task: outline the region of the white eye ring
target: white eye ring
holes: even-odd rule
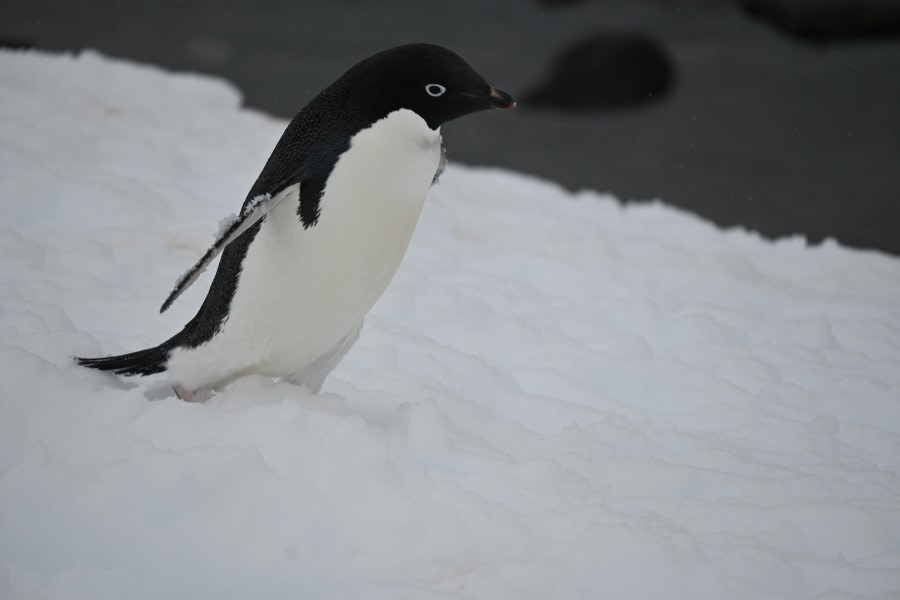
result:
[[[425,85],[425,89],[426,93],[433,97],[438,97],[442,95],[446,92],[446,88],[442,85],[434,83]]]

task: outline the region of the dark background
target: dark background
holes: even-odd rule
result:
[[[830,236],[848,245],[900,253],[900,2],[889,0],[556,0],[349,1],[345,2],[275,0],[203,2],[166,0],[99,1],[6,0],[0,38],[5,46],[63,50],[97,49],[107,55],[226,77],[242,88],[248,105],[287,118],[356,61],[387,47],[417,40],[441,44],[458,52],[484,76],[519,100],[519,108],[506,114],[476,114],[442,128],[451,160],[474,164],[503,166],[555,180],[570,188],[593,188],[629,200],[660,198],[727,226],[740,225],[771,237],[801,233],[814,242]]]

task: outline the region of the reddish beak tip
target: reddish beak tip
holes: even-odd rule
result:
[[[492,86],[490,96],[492,105],[497,108],[508,109],[516,107],[516,103],[510,95]]]

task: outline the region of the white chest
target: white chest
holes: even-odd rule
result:
[[[173,379],[188,388],[206,387],[239,374],[256,372],[274,376],[287,375],[307,365],[330,350],[346,334],[355,329],[386,288],[404,256],[441,158],[441,138],[416,113],[401,109],[355,135],[348,150],[337,161],[320,200],[320,216],[317,225],[304,230],[297,214],[298,187],[281,192],[289,195],[270,212],[248,250],[227,319],[218,335],[201,347],[173,352],[168,367]]]

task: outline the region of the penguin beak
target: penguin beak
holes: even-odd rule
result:
[[[502,91],[491,85],[490,88],[490,95],[489,97],[491,105],[496,108],[506,109],[515,108],[516,103],[510,95]]]

